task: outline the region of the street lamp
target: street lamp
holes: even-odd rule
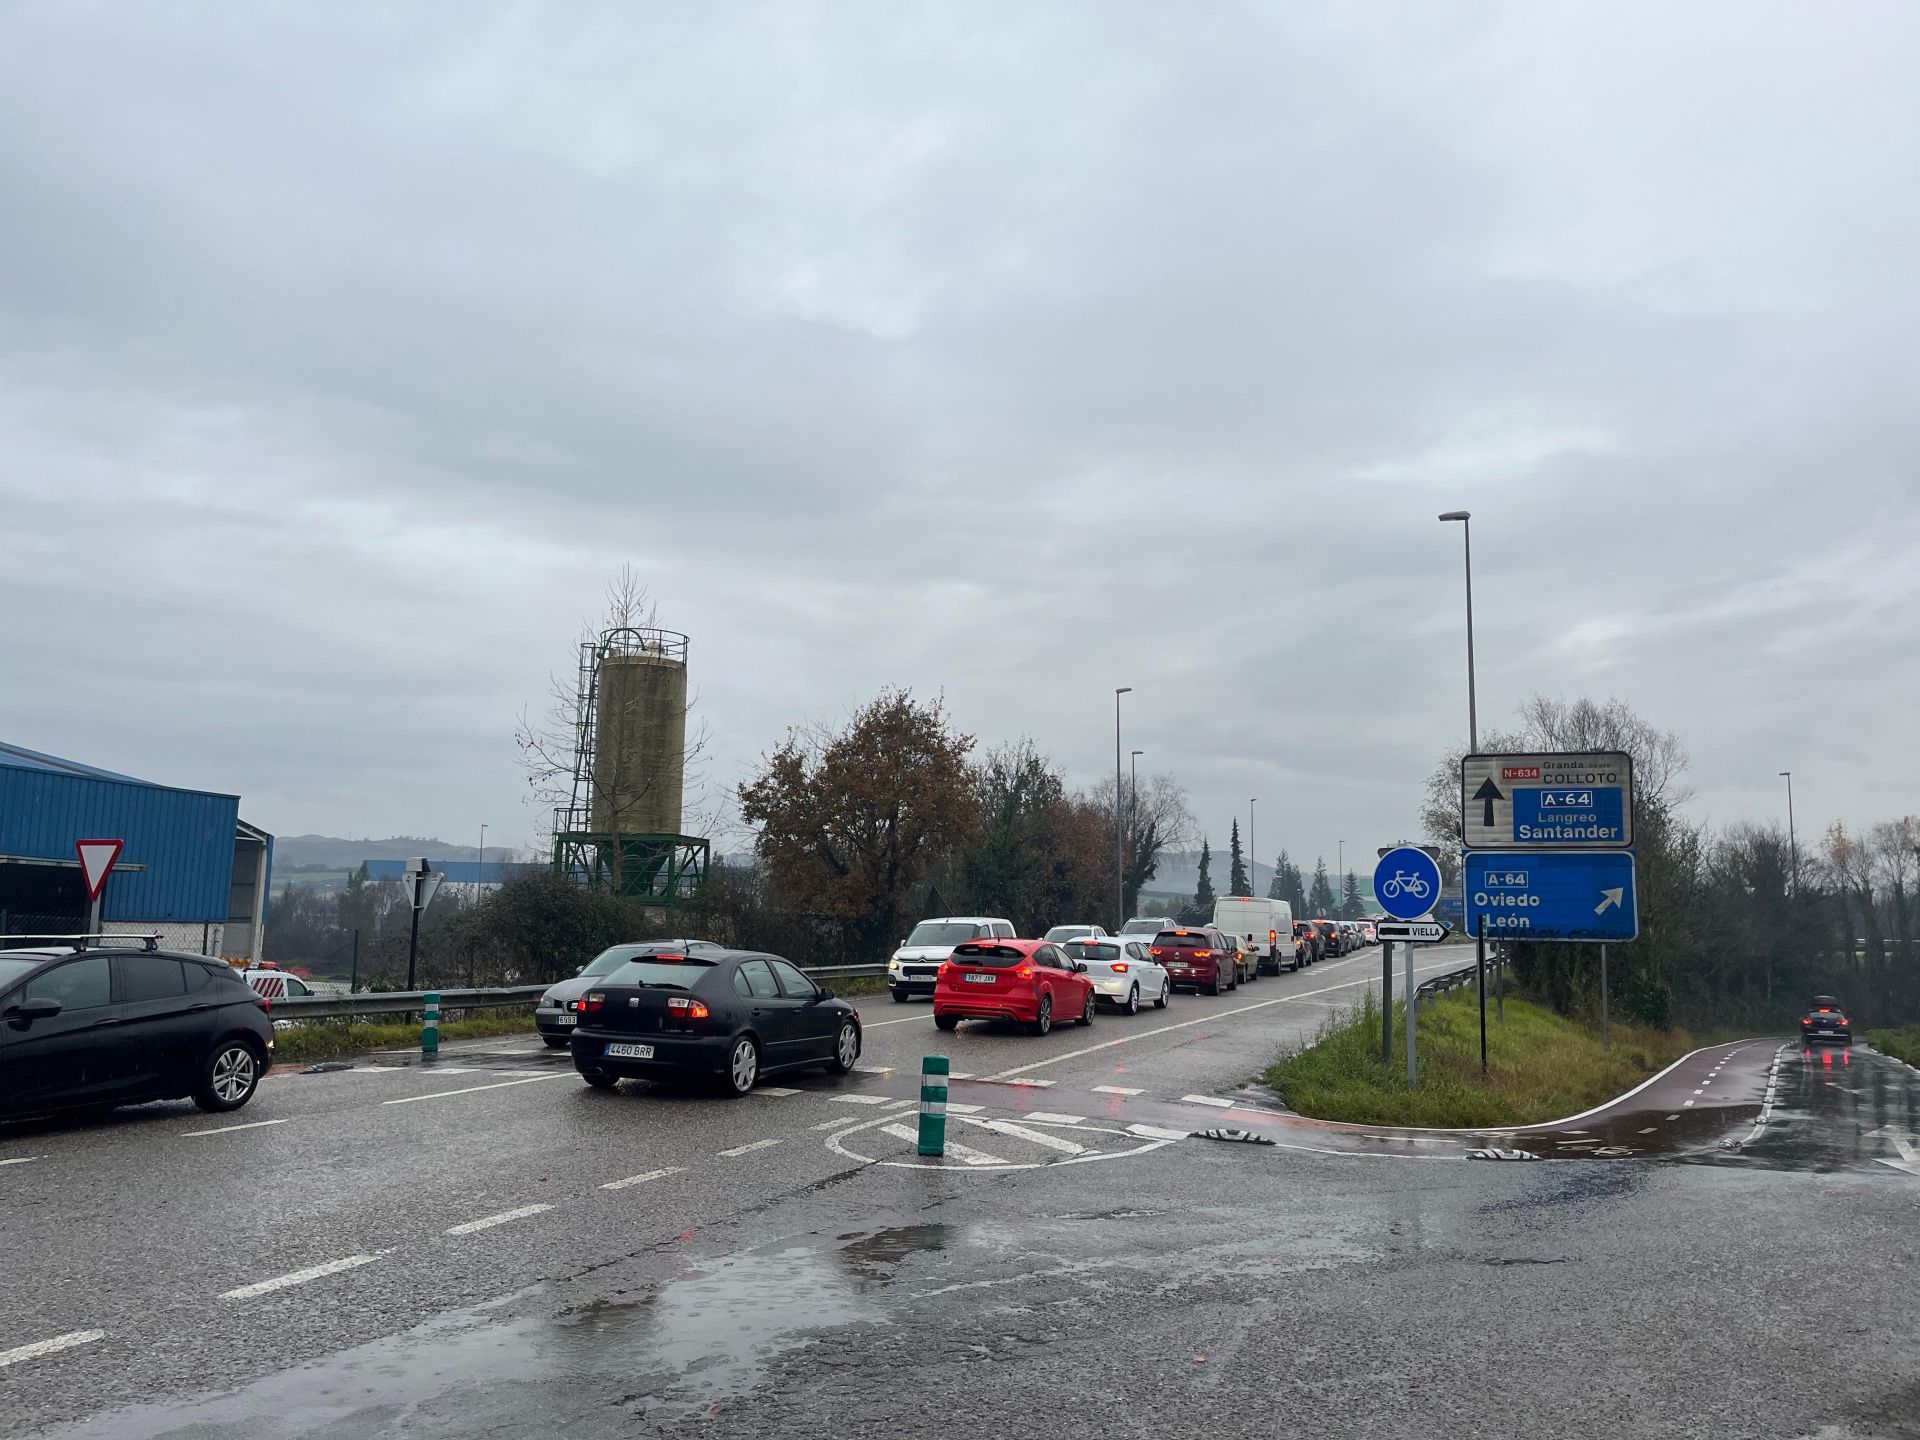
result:
[[[1787,781],[1787,799],[1789,814],[1789,830],[1793,885],[1793,891],[1797,897],[1799,888],[1797,842],[1795,831],[1792,786],[1792,771],[1777,772],[1780,777]]]
[[[1116,932],[1124,926],[1123,851],[1124,840],[1121,807],[1121,717],[1120,696],[1131,692],[1132,687],[1117,687],[1115,691],[1115,754],[1116,776],[1115,813],[1116,839],[1115,863],[1116,899]]]
[[[1336,907],[1336,911],[1344,906],[1345,892],[1344,839],[1337,841],[1337,869],[1336,882],[1339,887],[1339,901]]]
[[[1477,753],[1477,701],[1476,697],[1471,575],[1470,511],[1460,510],[1442,513],[1438,518],[1442,522],[1462,522],[1465,554],[1466,602],[1470,735],[1470,748]]]
[[[1250,895],[1257,897],[1258,893],[1257,880],[1257,852],[1254,841],[1255,819],[1257,797],[1250,797],[1249,802],[1249,822],[1247,848],[1247,876]]]

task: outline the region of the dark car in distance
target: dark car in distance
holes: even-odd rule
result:
[[[1843,1011],[1837,998],[1830,996],[1815,996],[1813,1005],[1800,1019],[1800,1030],[1803,1046],[1810,1047],[1815,1044],[1835,1043],[1850,1047],[1852,1036],[1850,1020]]]
[[[632,959],[644,954],[676,950],[683,952],[702,951],[720,952],[724,948],[708,941],[693,939],[669,939],[618,944],[603,951],[572,977],[554,982],[539,999],[534,1014],[536,1029],[546,1044],[553,1048],[566,1048],[579,1019],[577,1009],[579,998],[596,983]]]
[[[66,946],[0,951],[0,1118],[191,1097],[203,1111],[231,1111],[247,1103],[273,1060],[273,1032],[265,1000],[234,969],[218,959],[152,949],[139,942],[88,948]]]
[[[612,1090],[622,1078],[693,1078],[717,1080],[730,1094],[745,1095],[763,1075],[817,1066],[842,1074],[852,1071],[862,1048],[862,1029],[857,1011],[782,958],[768,954],[706,947],[640,955],[605,976],[578,999],[578,1023],[569,1038],[574,1067],[591,1086]]]

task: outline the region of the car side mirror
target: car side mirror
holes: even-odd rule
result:
[[[27,1030],[34,1021],[55,1018],[63,1011],[61,1002],[51,998],[37,998],[23,1001],[5,1008],[4,1018],[16,1030]]]
[[[819,987],[816,992],[815,1001],[821,1001],[830,1000],[835,998],[835,994],[831,988],[827,987]]]
[[[1073,968],[1076,973],[1088,973],[1089,967],[1087,963],[1083,961],[1074,961]]]

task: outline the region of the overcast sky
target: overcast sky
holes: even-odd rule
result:
[[[7,5],[0,29],[0,736],[171,783],[242,793],[247,818],[274,831],[526,841],[535,830],[511,736],[622,563],[633,563],[691,649],[714,782],[730,786],[795,722],[838,718],[888,684],[936,694],[983,743],[1029,734],[1083,783],[1112,767],[1113,687],[1127,684],[1125,745],[1187,784],[1216,847],[1257,795],[1261,857],[1361,851],[1414,830],[1422,777],[1467,728],[1459,531],[1436,512],[1473,510],[1481,724],[1501,724],[1529,692],[1620,697],[1687,739],[1703,819],[1776,818],[1793,768],[1801,832],[1920,810],[1920,222],[1920,11],[1907,4],[1500,5],[485,5]]]

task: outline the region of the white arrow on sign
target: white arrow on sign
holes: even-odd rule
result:
[[[1603,897],[1601,904],[1596,907],[1594,913],[1598,915],[1605,913],[1608,909],[1622,906],[1624,902],[1624,887],[1603,889],[1602,893]]]

